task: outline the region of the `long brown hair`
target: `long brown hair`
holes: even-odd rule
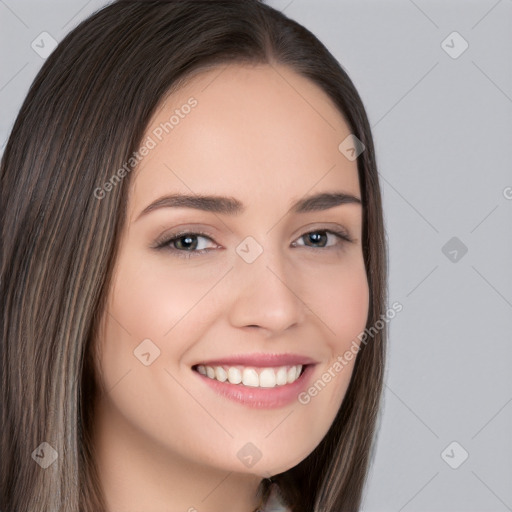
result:
[[[19,113],[2,157],[0,180],[1,261],[0,292],[2,321],[0,345],[1,382],[0,451],[0,511],[97,512],[105,508],[95,468],[91,439],[93,397],[97,391],[91,349],[109,285],[125,213],[129,174],[100,201],[94,194],[138,148],[150,118],[166,94],[180,87],[193,72],[233,62],[285,65],[315,83],[332,99],[354,134],[366,147],[357,160],[363,207],[363,251],[370,292],[370,307],[366,327],[372,326],[383,316],[386,299],[387,259],[380,191],[370,128],[361,98],[344,70],[319,40],[302,26],[257,0],[120,0],[104,8],[80,24],[58,46],[38,74]],[[316,449],[296,467],[273,477],[294,512],[334,512],[358,510],[370,460],[382,388],[386,332],[384,327],[360,348],[346,396],[330,429]],[[45,441],[58,453],[58,461],[42,471],[30,454]]]

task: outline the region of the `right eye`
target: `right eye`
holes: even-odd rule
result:
[[[156,247],[158,249],[169,251],[179,257],[189,258],[193,256],[198,256],[209,252],[213,249],[203,247],[198,249],[198,246],[203,246],[206,244],[197,241],[198,239],[209,240],[213,242],[212,238],[205,233],[189,232],[180,232],[169,235],[166,235],[166,238],[157,242]],[[215,248],[219,247],[217,244]]]

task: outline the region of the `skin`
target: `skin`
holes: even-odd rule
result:
[[[185,87],[166,98],[148,126],[147,136],[193,96],[199,103],[150,151],[131,176],[127,215],[112,283],[97,342],[98,374],[104,392],[95,411],[95,444],[100,478],[110,512],[147,511],[251,512],[259,503],[255,493],[261,479],[292,468],[314,450],[329,429],[345,395],[353,369],[354,359],[307,405],[294,402],[278,409],[256,409],[224,398],[206,386],[190,368],[199,362],[236,353],[299,353],[317,360],[311,383],[319,379],[365,327],[370,302],[361,243],[362,205],[346,204],[322,211],[294,214],[287,211],[292,201],[319,192],[346,192],[361,198],[356,162],[347,160],[337,147],[351,132],[336,107],[320,88],[284,66],[231,65],[199,73]],[[244,213],[232,216],[186,208],[160,208],[137,218],[150,203],[169,193],[213,194],[238,198],[245,206]],[[211,248],[210,252],[186,259],[168,250],[153,249],[156,239],[179,228],[210,233],[212,239],[197,236],[197,249]],[[263,247],[263,253],[249,265],[234,250],[249,235]],[[147,367],[132,352],[148,337],[160,349],[160,356]],[[263,456],[252,468],[245,467],[236,454],[249,441],[257,447]],[[303,234],[341,227],[355,240],[347,243],[333,235],[315,242]],[[186,253],[186,243],[168,244]]]

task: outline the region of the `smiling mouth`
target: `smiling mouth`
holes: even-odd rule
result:
[[[218,365],[212,366],[200,364],[192,367],[193,370],[210,379],[226,383],[237,385],[244,387],[263,388],[270,388],[286,386],[297,381],[304,372],[305,368],[311,365],[286,365],[275,367],[261,367],[237,365]]]

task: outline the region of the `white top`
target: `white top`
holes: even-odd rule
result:
[[[271,492],[266,504],[259,512],[291,512],[291,510],[284,505],[279,488],[274,482],[271,486]]]

